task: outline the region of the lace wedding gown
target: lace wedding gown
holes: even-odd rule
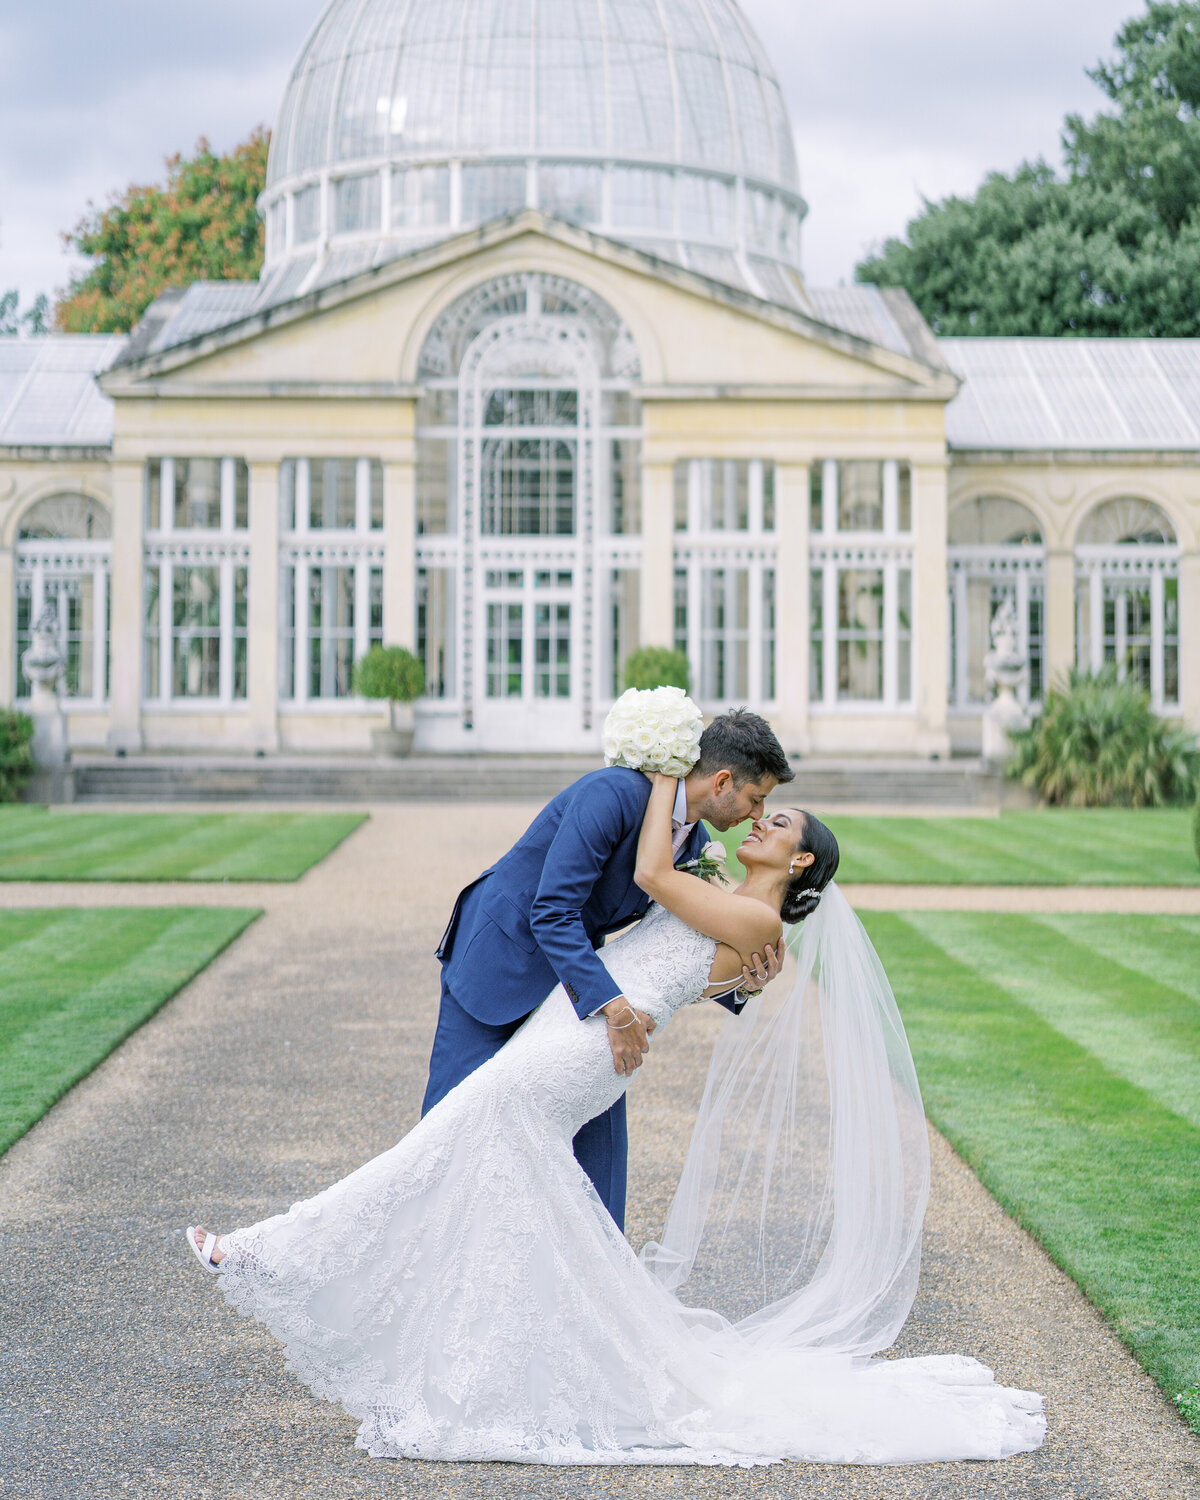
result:
[[[867,1361],[800,1348],[764,1353],[715,1313],[697,1317],[644,1268],[605,1210],[572,1154],[572,1137],[585,1122],[610,1106],[628,1084],[613,1068],[603,1017],[581,1022],[558,987],[500,1052],[451,1092],[396,1146],[290,1212],[227,1235],[219,1285],[233,1306],[265,1324],[284,1345],[289,1369],[319,1395],[338,1402],[361,1423],[356,1443],[375,1457],[556,1463],[755,1464],[790,1458],[843,1463],[884,1463],[1000,1457],[1037,1447],[1045,1430],[1038,1396],[996,1386],[988,1369],[967,1358]],[[622,991],[662,1027],[706,988],[715,944],[655,905],[642,922],[600,954]]]

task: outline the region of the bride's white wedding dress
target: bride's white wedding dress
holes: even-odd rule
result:
[[[871,1361],[819,1348],[765,1346],[751,1328],[687,1308],[635,1254],[613,1223],[572,1155],[572,1137],[584,1122],[611,1106],[628,1083],[614,1071],[603,1018],[580,1022],[561,987],[553,992],[502,1050],[454,1090],[393,1148],[290,1212],[225,1236],[219,1284],[233,1306],[265,1324],[284,1345],[289,1369],[319,1395],[338,1402],[361,1423],[357,1444],[376,1457],[557,1463],[751,1464],[792,1458],[848,1464],[998,1458],[1038,1446],[1045,1430],[1038,1396],[996,1386],[989,1370],[967,1357]],[[662,1027],[706,988],[715,944],[657,906],[641,923],[600,953],[619,988]]]

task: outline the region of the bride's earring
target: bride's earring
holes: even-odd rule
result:
[[[793,859],[789,865],[789,875],[791,876],[795,874],[795,860]]]

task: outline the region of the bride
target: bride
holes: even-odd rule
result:
[[[903,1028],[876,953],[835,884],[838,845],[823,823],[794,808],[757,820],[738,852],[747,879],[734,891],[673,868],[671,815],[676,781],[656,775],[639,840],[637,882],[655,901],[644,919],[599,955],[624,995],[661,1030],[680,1008],[734,982],[751,956],[794,926],[795,982],[784,1000],[757,999],[719,1035],[689,1153],[662,1239],[635,1256],[572,1155],[572,1138],[585,1122],[613,1104],[631,1080],[615,1071],[603,1016],[580,1022],[560,985],[498,1053],[454,1089],[396,1146],[291,1211],[218,1237],[189,1228],[189,1242],[235,1308],[265,1324],[283,1344],[289,1370],[360,1421],[357,1444],[375,1457],[585,1464],[762,1464],[786,1459],[875,1464],[1004,1457],[1038,1447],[1046,1430],[1037,1395],[998,1386],[987,1368],[968,1358],[870,1359],[893,1343],[915,1296],[929,1163],[924,1118]]]

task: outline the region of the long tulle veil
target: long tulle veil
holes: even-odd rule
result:
[[[732,1328],[764,1353],[799,1348],[866,1356],[892,1344],[910,1309],[917,1289],[922,1223],[929,1187],[928,1138],[915,1070],[891,986],[863,926],[836,885],[829,885],[816,912],[788,935],[797,970],[790,993],[782,982],[725,1022],[716,1044],[687,1160],[661,1239],[641,1251],[645,1267],[716,1330]]]

